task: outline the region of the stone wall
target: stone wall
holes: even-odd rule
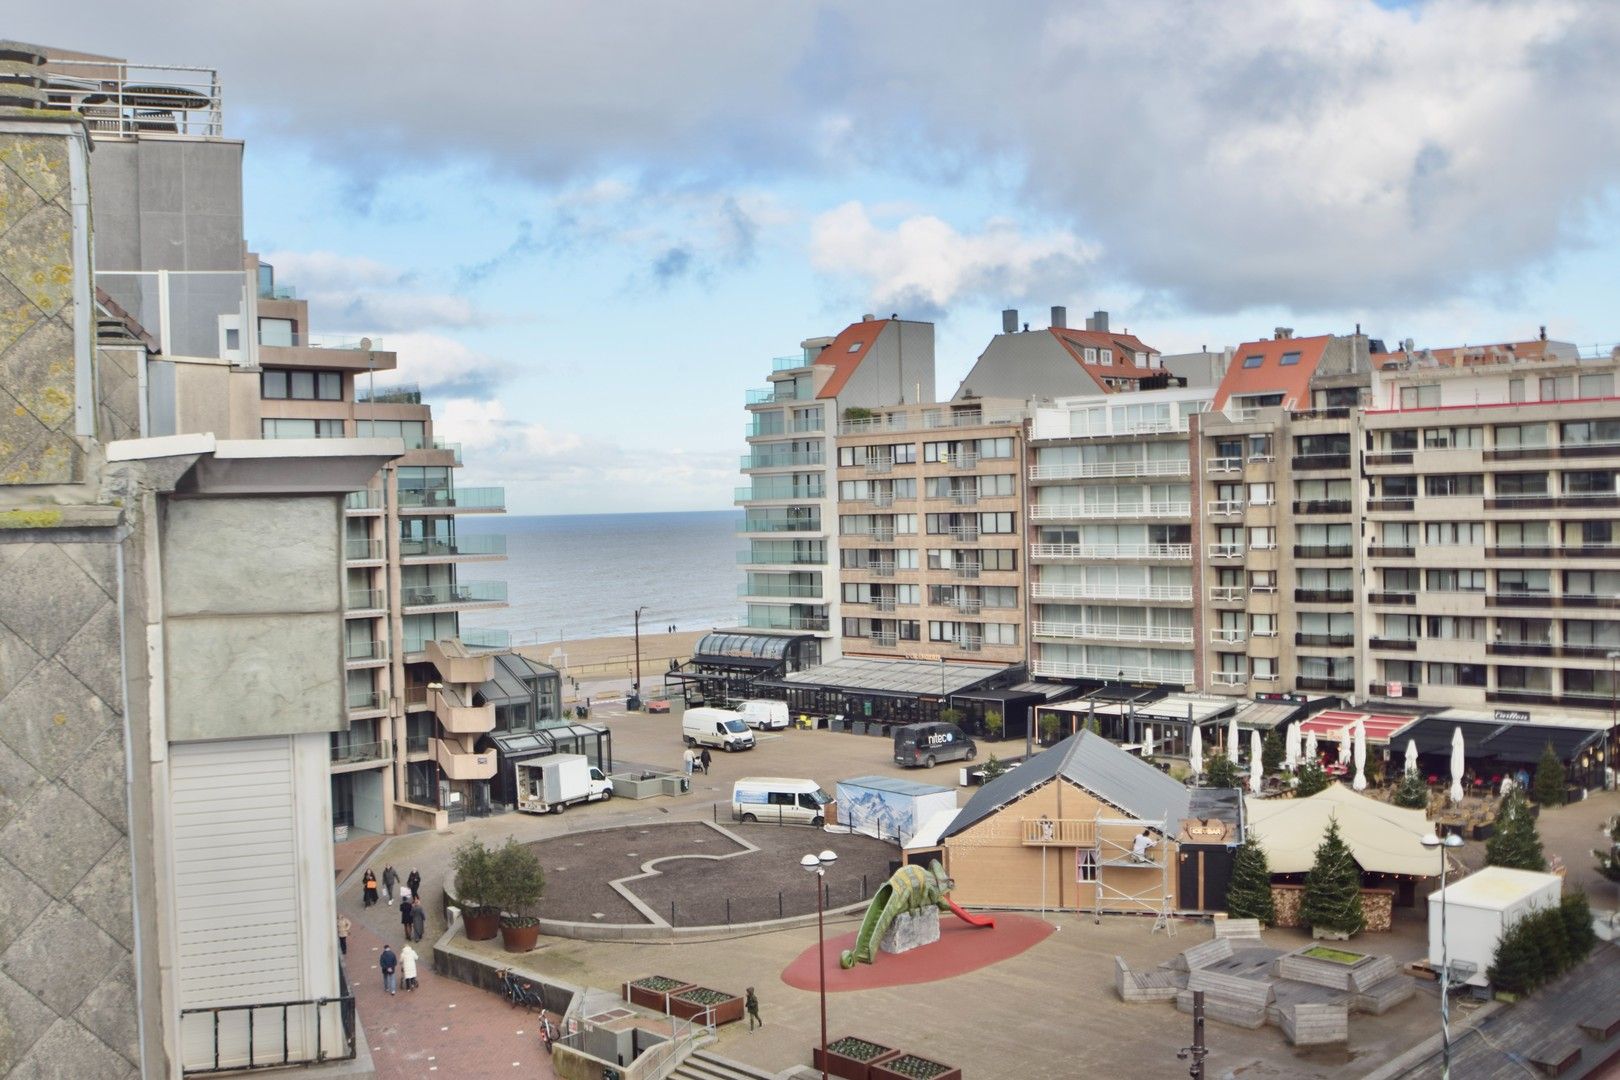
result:
[[[1361,890],[1365,929],[1369,931],[1388,931],[1392,928],[1394,892],[1387,889],[1373,888]],[[1300,910],[1303,899],[1304,889],[1302,885],[1295,884],[1273,883],[1272,890],[1275,918],[1272,925],[1287,928],[1301,927]]]

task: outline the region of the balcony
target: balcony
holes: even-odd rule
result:
[[[1508,607],[1536,607],[1541,608],[1571,606],[1620,606],[1620,598],[1606,597],[1594,597],[1584,598],[1565,596],[1555,596],[1546,591],[1533,592],[1521,590],[1487,594],[1486,601],[1487,606]],[[1580,603],[1570,604],[1570,600],[1589,599],[1610,602],[1604,603],[1584,604]]]
[[[352,563],[379,562],[385,558],[384,541],[365,538],[347,538],[344,542],[345,561]]]
[[[1295,471],[1338,470],[1349,470],[1351,458],[1349,451],[1342,452],[1311,454],[1296,454],[1291,459],[1291,468]]]
[[[1549,689],[1499,688],[1486,691],[1485,698],[1489,703],[1533,704],[1590,710],[1595,709],[1611,710],[1613,700],[1610,694],[1567,692],[1560,694]]]
[[[823,530],[819,518],[796,518],[746,517],[737,527],[738,533],[772,533],[793,532],[818,533]]]
[[[1210,643],[1217,646],[1241,646],[1245,643],[1247,636],[1246,631],[1241,628],[1217,628],[1210,629]]]
[[[1160,627],[1131,624],[1080,623],[1036,620],[1031,633],[1038,637],[1071,640],[1133,641],[1175,644],[1190,644],[1193,640],[1192,627]]]
[[[960,580],[975,580],[980,577],[982,564],[976,561],[956,561],[951,568],[953,577]]]
[[[797,386],[792,382],[785,381],[762,388],[745,390],[745,406],[768,405],[808,400],[812,397],[808,394],[801,396],[797,393]]]
[[[853,528],[841,534],[848,537],[863,538],[871,542],[882,543],[889,543],[895,541],[895,528],[891,525],[875,525],[864,528]]]
[[[1485,549],[1486,558],[1531,559],[1551,559],[1557,554],[1567,555],[1571,553],[1571,549],[1560,549],[1549,546],[1490,546]]]
[[[1328,604],[1347,604],[1352,601],[1353,589],[1314,589],[1296,588],[1294,592],[1294,598],[1296,602],[1305,603]]]
[[[1068,679],[1086,678],[1113,681],[1147,682],[1179,686],[1184,686],[1192,679],[1190,670],[1149,667],[1127,667],[1102,664],[1085,664],[1045,660],[1037,658],[1031,661],[1031,670],[1034,675],[1051,678]]]
[[[960,506],[974,506],[979,502],[980,494],[978,490],[959,490],[950,492],[948,497],[953,504]]]
[[[1351,557],[1352,547],[1348,544],[1328,544],[1326,545],[1295,545],[1293,550],[1295,558],[1308,559],[1346,559]]]
[[[329,761],[334,771],[346,771],[350,768],[366,767],[391,760],[389,740],[366,742],[351,742],[330,747]]]
[[[500,558],[505,556],[507,549],[506,536],[499,534],[466,534],[455,537],[407,537],[400,540],[400,553],[403,562],[412,564],[475,558]]]
[[[1368,548],[1367,553],[1370,558],[1410,558],[1415,556],[1415,548],[1410,546],[1373,545]]]
[[[1521,511],[1559,508],[1581,510],[1596,508],[1611,508],[1620,507],[1620,493],[1582,493],[1578,494],[1551,495],[1539,494],[1488,497],[1484,501],[1485,508],[1512,511]]]
[[[1242,586],[1210,586],[1210,599],[1213,604],[1241,604],[1246,601],[1247,589]]]
[[[370,588],[347,588],[345,592],[345,609],[350,615],[366,612],[374,612],[381,613],[386,611],[386,598],[383,590]]]
[[[1406,682],[1375,682],[1368,685],[1368,692],[1370,696],[1390,698],[1416,698],[1418,694],[1418,687],[1414,683]]]
[[[826,494],[824,486],[818,484],[805,486],[791,486],[784,488],[770,485],[752,486],[741,486],[734,488],[734,503],[743,503],[765,501],[809,501],[823,499]]]
[[[740,468],[744,471],[769,468],[800,467],[820,466],[824,464],[824,456],[821,449],[793,451],[776,451],[766,446],[760,446],[754,453],[743,455],[740,459]]]
[[[1244,555],[1244,545],[1240,543],[1218,543],[1209,545],[1208,554],[1210,559],[1241,559]]]
[[[452,489],[445,487],[429,488],[401,488],[398,493],[399,506],[402,513],[460,512],[502,512],[505,507],[505,493],[503,487],[475,487]]]
[[[1229,516],[1242,515],[1246,501],[1240,499],[1236,500],[1219,500],[1207,502],[1207,511],[1210,516]]]
[[[1390,451],[1368,452],[1363,455],[1363,464],[1370,467],[1403,465],[1408,466],[1413,463],[1413,451],[1409,450],[1402,451]]]
[[[1071,599],[1085,600],[1160,601],[1182,602],[1192,600],[1192,586],[1104,583],[1036,583],[1031,586],[1031,596],[1038,599],[1066,600]]]
[[[463,463],[462,446],[459,442],[451,442],[439,437],[433,437],[424,449],[430,451],[445,452],[450,454],[455,465],[460,467]]]
[[[822,594],[821,585],[798,583],[784,583],[764,581],[745,582],[737,587],[737,595],[741,597],[811,599],[820,599]]]
[[[1160,517],[1189,518],[1191,514],[1191,504],[1184,502],[1158,502],[1127,504],[1087,505],[1076,502],[1034,504],[1029,510],[1029,518],[1034,521],[1055,520],[1103,519],[1146,517]]]
[[[402,605],[405,609],[490,607],[501,606],[507,604],[507,583],[503,581],[475,581],[453,584],[445,584],[422,586],[405,586],[401,588]]]
[[[1024,846],[1093,848],[1097,847],[1096,819],[1055,819],[1043,817],[1022,819],[1022,842]]]
[[[1232,688],[1243,686],[1249,679],[1247,673],[1242,671],[1216,671],[1211,674],[1211,680],[1214,685],[1223,687]]]
[[[894,561],[878,560],[868,563],[866,568],[874,577],[894,577],[898,566]]]
[[[497,766],[497,753],[493,750],[480,753],[467,750],[458,740],[436,739],[435,744],[435,759],[445,777],[454,781],[487,780],[494,777]]]
[[[1221,457],[1208,459],[1206,466],[1206,472],[1211,473],[1241,472],[1244,460],[1240,457]]]
[[[1029,545],[1031,559],[1080,560],[1146,559],[1184,561],[1191,558],[1191,544],[1152,544],[1142,545],[1047,543],[1033,543]]]
[[[888,491],[877,491],[872,493],[870,497],[870,501],[874,507],[881,508],[888,508],[893,506],[895,501],[895,496],[892,490]]]
[[[1498,641],[1486,644],[1487,655],[1518,656],[1553,656],[1568,655],[1564,648],[1551,642]],[[1594,648],[1592,652],[1583,654],[1595,656],[1607,656],[1606,650]],[[1575,652],[1573,655],[1583,655]]]
[[[358,718],[364,714],[376,714],[385,711],[386,702],[380,691],[373,690],[351,690],[346,693],[346,708],[351,718]]]
[[[1294,641],[1297,646],[1302,646],[1320,648],[1348,648],[1354,646],[1354,634],[1328,634],[1296,632]]]
[[[793,355],[773,357],[771,363],[771,373],[775,373],[812,367],[812,360],[801,353]]]
[[[453,684],[447,684],[435,689],[430,685],[428,689],[428,700],[432,710],[445,731],[459,735],[470,735],[483,734],[495,729],[495,706],[491,703],[474,705],[462,696]]]
[[[1303,515],[1349,514],[1352,508],[1350,499],[1327,499],[1325,500],[1295,500],[1292,505],[1294,514]]]
[[[1368,603],[1376,605],[1397,606],[1411,606],[1416,604],[1416,594],[1412,592],[1384,591],[1369,592],[1367,599]]]
[[[908,430],[909,419],[906,413],[889,414],[842,420],[838,425],[838,435],[855,435],[880,432],[902,432]]]
[[[874,595],[871,599],[871,603],[874,609],[879,612],[886,612],[891,613],[896,611],[897,603],[897,598],[892,595]]]
[[[407,734],[406,747],[407,757],[429,753],[433,739],[430,733],[423,732]]]
[[[388,656],[388,642],[384,640],[346,640],[345,645],[345,658],[346,666],[351,669],[358,669],[387,662]]]
[[[983,639],[981,635],[959,634],[950,640],[950,644],[960,651],[973,652],[981,651],[983,647]]]
[[[510,632],[505,630],[470,628],[462,627],[459,636],[463,645],[471,650],[505,649],[511,647]]]
[[[1186,476],[1189,472],[1189,461],[1183,460],[1162,460],[1041,465],[1029,466],[1028,479],[1033,482],[1059,480],[1140,476]]]
[[[947,455],[947,462],[951,468],[959,470],[969,470],[977,467],[980,460],[979,453],[963,451]]]
[[[893,631],[873,631],[869,640],[875,645],[885,647],[894,647],[898,645],[899,638],[897,632]]]
[[[824,552],[815,551],[793,550],[790,544],[787,550],[781,550],[769,547],[752,546],[735,554],[735,562],[740,565],[796,565],[825,566],[827,560]]]
[[[975,597],[951,596],[942,600],[942,606],[953,609],[962,614],[969,615],[978,615],[982,610],[983,604],[981,599]]]
[[[1369,512],[1381,513],[1396,512],[1413,512],[1415,501],[1413,497],[1380,497],[1368,499],[1367,508]]]
[[[798,630],[810,632],[824,632],[828,630],[828,620],[827,616],[797,615],[790,615],[785,618],[768,619],[751,612],[742,625],[753,629]]]
[[[366,489],[345,494],[344,505],[345,512],[349,514],[363,514],[380,513],[384,505],[383,491],[378,490]]]
[[[867,473],[872,474],[886,474],[893,471],[894,461],[891,457],[868,457],[864,466]]]
[[[1369,648],[1390,651],[1415,651],[1418,644],[1417,639],[1403,638],[1393,638],[1374,636],[1369,639]]]
[[[958,524],[949,527],[948,534],[953,541],[964,542],[978,541],[980,535],[979,526],[975,524]]]

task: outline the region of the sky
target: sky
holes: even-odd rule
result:
[[[771,359],[873,312],[936,322],[938,393],[948,397],[1013,306],[1036,327],[1060,304],[1073,321],[1097,308],[1165,353],[1237,344],[1289,325],[1301,334],[1351,331],[1434,346],[1551,336],[1587,347],[1620,341],[1620,99],[1609,71],[1620,48],[1620,4],[1607,0],[1235,0],[1212,5],[1119,0],[766,3],[720,0],[201,3],[81,1],[67,8],[8,11],[6,34],[48,45],[220,71],[227,136],[244,139],[247,238],[310,305],[315,331],[372,335],[401,357],[395,380],[421,384],[440,435],[464,444],[463,484],[504,484],[512,514],[724,509],[741,483],[745,390],[765,385]]]

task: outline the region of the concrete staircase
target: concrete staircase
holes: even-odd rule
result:
[[[775,1074],[767,1072],[723,1058],[703,1050],[697,1050],[670,1074],[672,1080],[751,1080],[774,1080]]]

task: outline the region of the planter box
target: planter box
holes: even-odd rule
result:
[[[694,988],[692,984],[661,976],[650,976],[643,979],[625,983],[622,988],[622,995],[624,999],[638,1006],[661,1013],[668,1013],[667,1001],[669,994]],[[660,980],[657,988],[637,985],[637,981]]]
[[[743,997],[696,986],[669,994],[667,1011],[670,1015],[683,1020],[699,1020],[707,1014],[709,1021],[715,1026],[742,1020],[745,1002]],[[691,1001],[682,996],[697,991],[706,991],[710,994],[723,994],[722,1000],[714,1002]]]
[[[901,1051],[883,1046],[870,1040],[862,1040],[877,1048],[878,1052],[869,1058],[861,1059],[848,1056],[833,1048],[844,1039],[856,1038],[847,1036],[830,1042],[824,1071],[847,1080],[867,1080],[876,1074],[872,1072],[874,1066],[901,1055]],[[817,1045],[813,1050],[812,1057],[814,1066],[819,1069],[823,1067],[821,1048]]]
[[[1352,935],[1345,932],[1316,927],[1312,927],[1312,936],[1314,940],[1345,941],[1350,939]]]
[[[504,950],[509,953],[521,953],[532,951],[536,946],[540,927],[536,924],[531,926],[513,926],[501,925],[500,930]]]
[[[500,931],[500,917],[499,913],[491,914],[469,914],[463,913],[463,923],[466,936],[469,941],[482,941],[494,939]]]
[[[930,1080],[962,1080],[962,1070],[913,1054],[906,1053],[886,1060],[872,1067],[868,1074],[870,1080],[916,1080],[920,1077]]]

